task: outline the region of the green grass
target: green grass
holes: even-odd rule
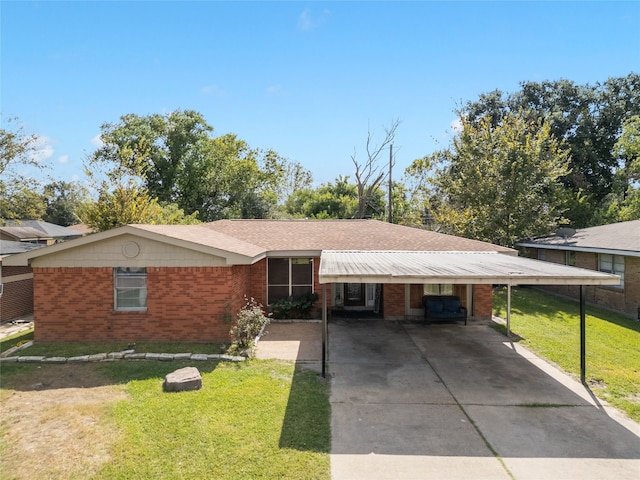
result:
[[[606,310],[587,306],[586,327],[586,380],[596,395],[625,412],[636,421],[640,421],[640,322]],[[512,289],[511,331],[522,338],[522,343],[576,377],[580,376],[580,344],[579,303],[531,289]],[[494,314],[506,319],[506,290],[498,290],[494,295]]]
[[[223,353],[226,349],[226,345],[219,343],[157,342],[138,342],[132,345],[124,342],[111,343],[87,342],[53,343],[38,342],[32,346],[19,351],[14,355],[45,356],[52,357],[56,356],[63,357],[69,357],[102,353],[117,352],[132,348],[138,353],[204,353],[208,354]],[[33,329],[8,337],[0,342],[0,352],[5,351],[13,346],[33,339]]]
[[[129,398],[115,402],[109,410],[107,419],[120,433],[111,449],[111,460],[102,466],[94,478],[113,479],[181,478],[260,479],[292,478],[301,479],[330,479],[330,411],[328,384],[321,380],[316,372],[296,368],[292,362],[252,360],[240,363],[208,361],[197,364],[203,378],[203,388],[197,391],[174,393],[162,392],[162,382],[165,375],[174,370],[191,364],[187,362],[155,362],[147,361],[88,364],[82,368],[98,369],[101,376],[116,384],[124,384]],[[30,372],[18,364],[7,364],[3,371],[3,377]],[[65,368],[58,365],[42,365],[46,369]]]
[[[242,364],[219,362],[203,372],[203,387],[199,392],[161,393],[161,378],[176,367],[158,364],[148,367],[154,369],[153,375],[145,368],[126,362],[104,365],[114,377],[126,381],[131,400],[119,402],[113,411],[114,420],[125,435],[115,446],[115,459],[99,474],[99,478],[223,478],[227,479],[256,478],[287,478],[314,479],[329,478],[330,415],[327,386],[318,380],[316,373],[302,370],[296,371],[293,364],[271,361],[252,361]]]

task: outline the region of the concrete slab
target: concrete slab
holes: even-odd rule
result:
[[[409,404],[413,403],[428,404],[456,404],[454,398],[444,386],[433,370],[424,362],[420,364],[383,364],[379,365],[365,364],[345,364],[331,363],[332,380],[331,387],[331,398],[334,403],[347,402],[363,404],[378,403]]]
[[[467,326],[448,324],[421,325],[369,320],[351,323],[347,320],[329,326],[332,420],[332,439],[331,465],[333,479],[444,478],[581,479],[639,479],[640,475],[640,426],[603,404],[578,382],[482,322],[473,322]]]
[[[274,322],[268,325],[266,329],[267,333],[259,340],[255,353],[257,358],[264,359],[279,359],[303,362],[309,362],[320,361],[322,357],[322,323],[315,321],[302,321],[298,322]]]

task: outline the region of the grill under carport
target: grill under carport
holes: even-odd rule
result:
[[[381,251],[325,250],[320,254],[319,283],[323,285],[323,324],[322,375],[326,377],[326,369],[328,342],[327,311],[327,296],[326,285],[334,283],[367,283],[396,284],[421,283],[428,284],[486,284],[507,286],[507,334],[510,330],[511,287],[518,285],[580,285],[580,294],[581,382],[585,382],[585,340],[586,316],[584,287],[588,285],[619,285],[621,278],[615,275],[495,252],[413,251]]]

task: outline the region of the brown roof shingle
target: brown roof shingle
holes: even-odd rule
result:
[[[316,250],[393,250],[416,251],[494,251],[510,253],[515,251],[507,248],[487,243],[416,228],[387,223],[375,220],[264,220],[221,220],[202,225],[202,227],[218,232],[254,245],[258,245],[269,251]]]

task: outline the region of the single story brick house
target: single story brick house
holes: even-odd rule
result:
[[[521,241],[516,245],[524,249],[525,256],[548,262],[619,275],[621,280],[619,285],[592,285],[586,288],[586,301],[592,304],[601,306],[640,319],[640,220],[634,220],[576,230],[562,229],[555,234]],[[572,285],[553,286],[553,292],[575,298],[579,298],[579,287]]]
[[[265,306],[281,298],[314,292],[319,295],[318,308],[323,301],[318,275],[322,251],[327,250],[465,252],[483,252],[516,255],[515,250],[478,241],[372,220],[222,220],[201,225],[129,225],[17,255],[8,259],[13,265],[33,268],[35,341],[203,341],[228,340],[229,321],[251,296]],[[458,295],[472,318],[490,318],[492,313],[492,285],[403,283],[367,283],[356,281],[347,283],[333,283],[327,291],[327,303],[332,310],[368,310],[377,312],[386,319],[416,318],[423,315],[421,299],[425,293],[445,293]]]

